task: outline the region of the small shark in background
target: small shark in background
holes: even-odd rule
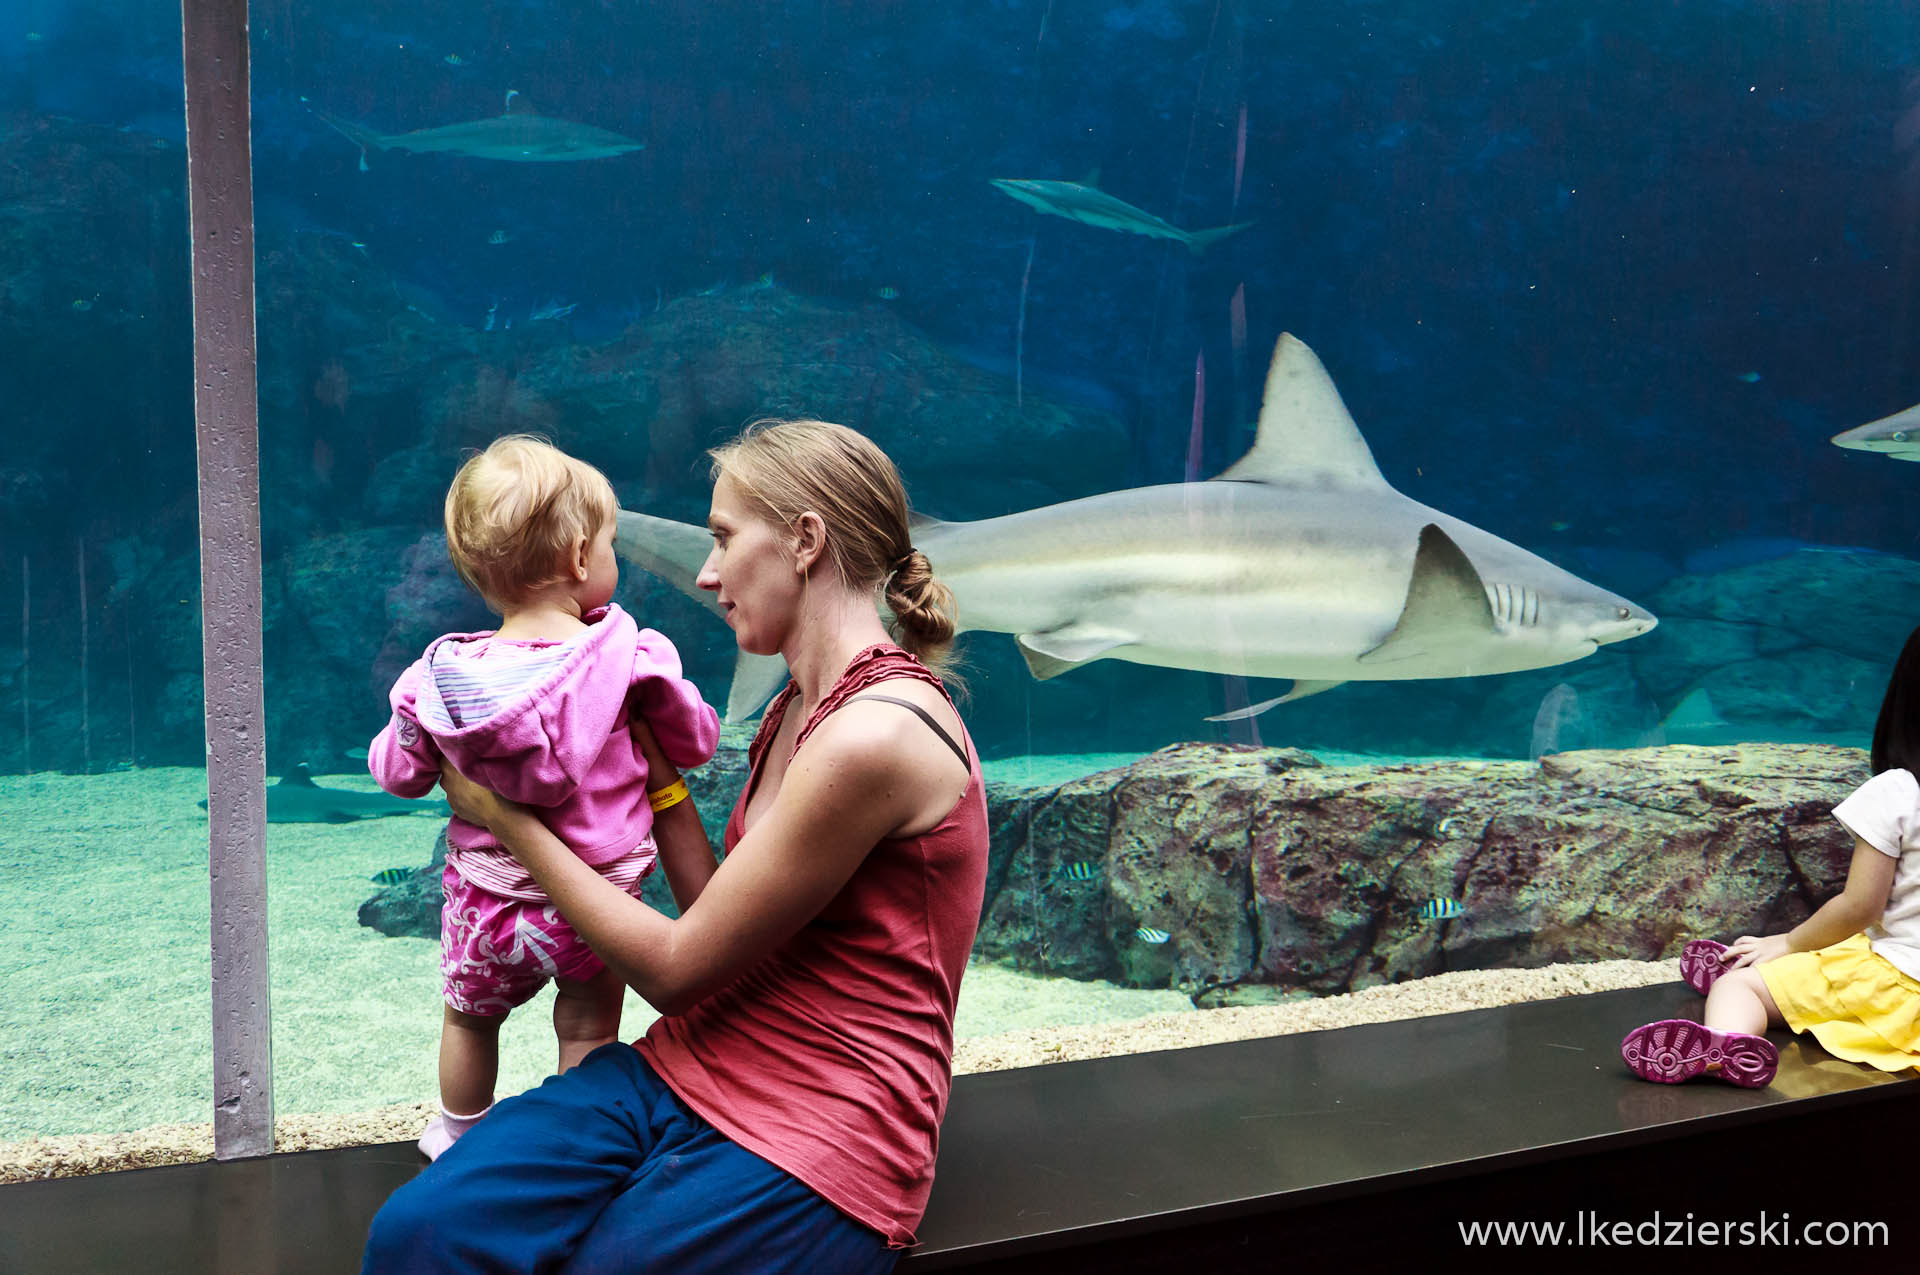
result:
[[[1098,170],[1079,182],[1049,180],[991,179],[990,184],[1018,201],[1042,212],[1102,228],[1181,242],[1196,255],[1217,242],[1254,224],[1250,221],[1202,231],[1186,231],[1098,189]]]
[[[1248,717],[1346,682],[1475,676],[1551,666],[1585,657],[1602,645],[1644,634],[1658,623],[1651,613],[1496,536],[1400,494],[1386,482],[1324,368],[1304,342],[1282,334],[1270,366],[1254,446],[1240,461],[1210,481],[1116,491],[971,523],[916,522],[913,539],[957,598],[960,628],[1014,634],[1033,676],[1045,680],[1099,659],[1295,681],[1289,693],[1209,720]],[[712,544],[706,529],[622,510],[614,546],[630,560],[713,608],[713,598],[693,582]],[[729,694],[728,721],[746,720],[785,680],[781,659],[741,654]]]
[[[427,815],[442,819],[450,817],[450,810],[443,801],[404,799],[385,793],[321,786],[315,783],[306,764],[302,763],[267,789],[267,823],[341,823],[392,816]],[[207,801],[197,803],[205,810]]]
[[[1831,439],[1832,443],[1843,448],[1880,453],[1903,461],[1920,461],[1920,403],[1899,412],[1838,434]]]
[[[519,95],[516,89],[506,95],[505,113],[497,117],[385,135],[316,110],[318,117],[361,147],[360,170],[366,172],[368,150],[389,150],[413,153],[438,153],[511,162],[567,162],[611,158],[645,148],[644,143],[605,129],[540,114],[514,101]]]

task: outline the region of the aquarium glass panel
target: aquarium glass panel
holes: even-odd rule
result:
[[[1753,0],[1687,5],[1145,0],[928,4],[349,4],[252,13],[275,1106],[295,1118],[391,1108],[399,1137],[436,1096],[445,812],[428,775],[376,783],[394,693],[437,640],[500,622],[450,558],[443,507],[461,463],[503,434],[538,434],[603,474],[624,511],[614,602],[674,645],[687,677],[732,721],[692,788],[715,840],[746,775],[745,742],[778,677],[737,662],[732,635],[694,583],[710,489],[706,451],[759,417],[820,417],[864,431],[898,461],[917,514],[912,539],[957,598],[964,715],[988,778],[994,854],[957,1022],[962,1070],[1198,1040],[1214,1006],[1262,1006],[1261,1031],[1332,1025],[1347,993],[1424,986],[1429,1009],[1668,980],[1686,939],[1784,931],[1840,887],[1852,843],[1829,812],[1869,772],[1866,748],[1896,654],[1920,615],[1920,553],[1906,511],[1920,435],[1913,298],[1920,218],[1920,31],[1906,2]],[[103,857],[155,873],[204,874],[177,63],[172,19],[104,0],[0,37],[8,78],[9,401],[26,427],[0,464],[0,755],[9,801],[74,837],[75,867],[46,873],[40,837],[0,832],[25,898],[81,897],[56,923],[74,935],[98,926]],[[551,984],[508,1015],[497,1093],[532,1085],[555,1065]],[[161,923],[184,1034],[203,1040],[204,916]],[[100,991],[33,965],[8,1011],[87,1022]],[[451,731],[504,702],[486,680],[435,700]],[[79,1096],[50,1127],[114,1126]],[[508,683],[530,686],[549,650],[532,641]],[[638,1036],[652,1012],[629,994],[620,1035]],[[198,1056],[168,1089],[203,1102]],[[545,938],[500,936],[537,968]]]
[[[0,30],[0,464],[0,887],[11,907],[0,965],[0,1142],[211,1119],[208,887],[184,126],[179,9],[158,5],[36,3],[8,5]]]

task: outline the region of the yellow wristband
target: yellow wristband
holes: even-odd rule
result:
[[[658,812],[677,804],[689,797],[689,790],[684,780],[677,780],[674,784],[662,789],[649,791],[648,796],[652,811]]]

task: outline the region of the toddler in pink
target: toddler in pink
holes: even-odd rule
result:
[[[718,716],[683,675],[674,645],[610,602],[618,571],[611,546],[618,503],[604,475],[536,438],[505,436],[461,467],[446,501],[449,554],[462,575],[504,619],[497,631],[442,636],[400,676],[390,694],[392,718],[369,748],[369,769],[384,789],[401,796],[425,796],[448,765],[511,800],[539,808],[543,821],[604,877],[633,894],[654,865],[653,812],[684,795],[684,786],[650,795],[645,762],[628,729],[634,714],[643,716],[667,757],[683,770],[710,760],[718,741]],[[562,918],[522,867],[484,829],[455,818],[448,824],[441,954],[445,1004],[439,1072],[442,1110],[420,1141],[433,1158],[490,1109],[498,1067],[498,1029],[508,1013],[553,980],[560,1071],[617,1036],[625,987]]]

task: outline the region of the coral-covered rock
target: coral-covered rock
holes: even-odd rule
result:
[[[1863,752],[1818,746],[1758,745],[1554,754],[1534,763],[1454,761],[1390,766],[1322,767],[1304,754],[1195,745],[1169,748],[1127,768],[1073,781],[1049,796],[1023,795],[1024,812],[995,822],[1020,838],[1014,847],[996,846],[997,873],[979,939],[980,954],[1044,972],[1200,990],[1221,984],[1264,983],[1328,993],[1457,969],[1673,954],[1687,937],[1775,931],[1799,921],[1843,883],[1852,843],[1828,811],[1868,774]],[[1424,918],[1421,905],[1441,899],[1458,903],[1459,915]]]

